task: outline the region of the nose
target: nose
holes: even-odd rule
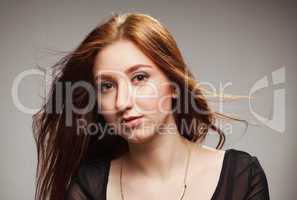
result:
[[[119,84],[118,89],[116,101],[116,109],[121,112],[127,109],[130,109],[132,106],[133,105],[132,88],[130,84],[126,82],[122,82],[124,83]]]

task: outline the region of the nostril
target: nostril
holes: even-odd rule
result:
[[[132,97],[131,99],[130,95],[125,94],[121,94],[121,96],[119,93],[119,97],[117,99],[116,106],[119,111],[121,111],[126,109],[131,108],[133,103],[132,102]]]

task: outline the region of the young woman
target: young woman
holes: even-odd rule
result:
[[[222,150],[225,138],[224,134],[215,124],[216,119],[225,119],[240,120],[221,113],[213,112],[209,107],[202,88],[193,77],[186,65],[174,39],[165,27],[158,21],[150,16],[138,13],[130,13],[121,15],[116,14],[96,27],[75,50],[55,65],[56,73],[48,99],[40,111],[34,117],[33,128],[36,134],[38,157],[36,199],[99,200],[173,199],[252,200],[269,200],[268,186],[265,174],[257,158],[245,152],[234,149]],[[217,131],[220,139],[216,149],[202,145],[209,130]]]

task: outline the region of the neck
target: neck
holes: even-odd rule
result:
[[[184,175],[186,165],[188,157],[189,149],[194,146],[198,146],[197,144],[189,141],[185,138],[179,135],[177,128],[171,128],[170,132],[166,131],[167,134],[162,134],[158,133],[152,138],[148,141],[144,143],[137,144],[133,143],[129,143],[129,151],[126,155],[125,162],[125,168],[131,170],[135,175],[135,172],[141,174],[141,176],[160,179],[163,181],[175,176],[179,176]]]

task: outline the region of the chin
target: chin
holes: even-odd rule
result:
[[[154,136],[154,134],[148,133],[147,132],[143,133],[142,131],[133,130],[135,131],[131,131],[129,134],[122,136],[128,143],[136,144],[140,144],[145,143],[151,140]]]

